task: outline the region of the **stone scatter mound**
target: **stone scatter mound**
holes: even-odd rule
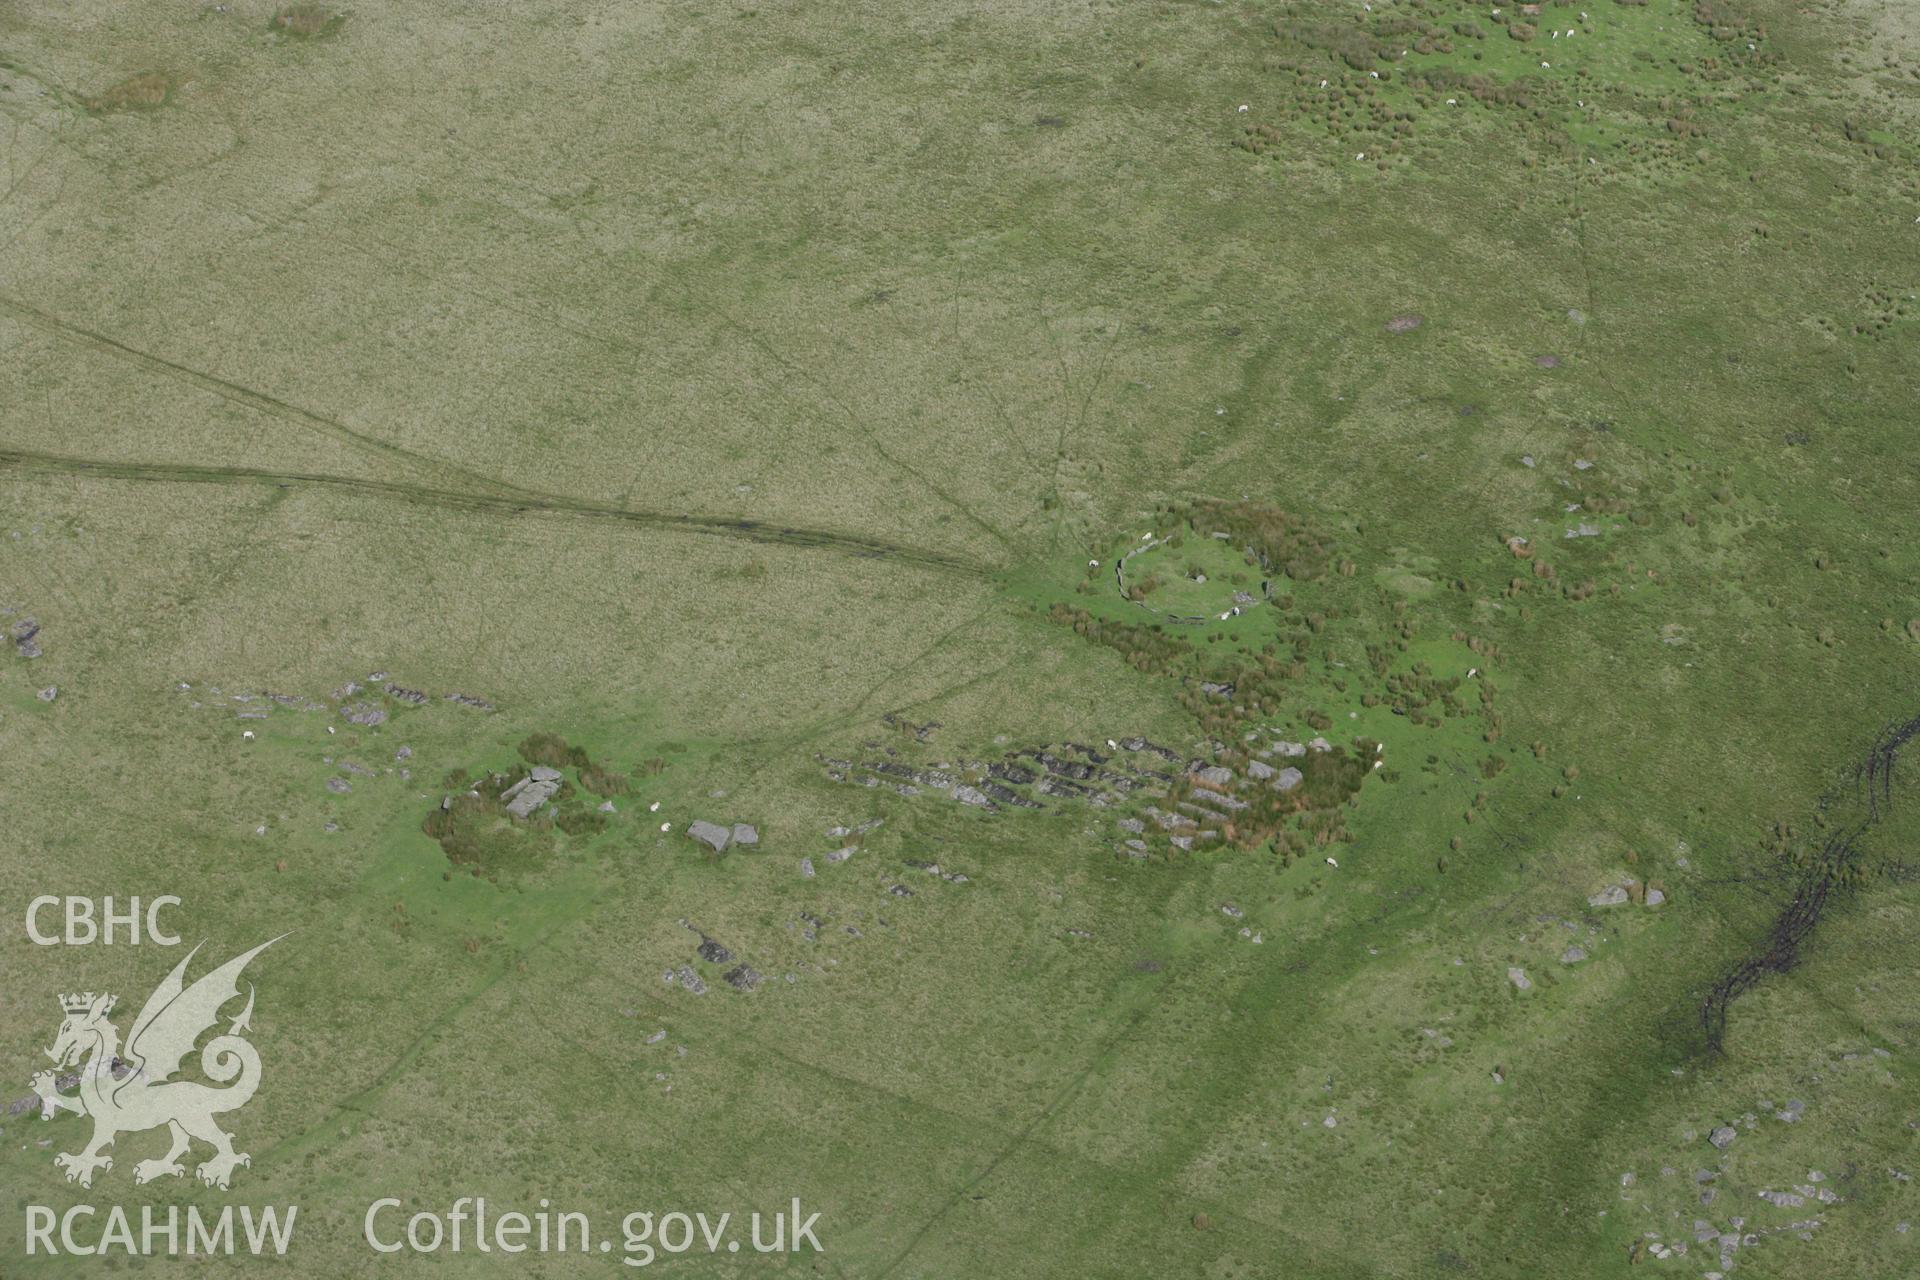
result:
[[[1171,764],[1180,761],[1178,753],[1140,737],[1112,741],[1105,752],[1085,743],[1065,743],[1011,750],[996,760],[976,760],[956,764],[944,761],[918,766],[899,761],[897,750],[872,743],[884,757],[859,761],[819,756],[830,781],[873,788],[883,787],[910,798],[934,791],[958,803],[988,812],[1046,808],[1045,798],[1080,801],[1098,806],[1115,806],[1136,790],[1152,794],[1172,781],[1173,774],[1119,759],[1120,754],[1149,754]]]
[[[1364,773],[1346,753],[1321,736],[1304,743],[1279,738],[1275,729],[1248,732],[1242,745],[1202,740],[1191,757],[1139,736],[1105,739],[1103,747],[1073,741],[1007,749],[998,758],[916,763],[901,759],[899,750],[877,740],[862,744],[874,754],[855,759],[817,756],[830,782],[890,790],[907,798],[937,795],[991,815],[1019,809],[1045,810],[1067,801],[1115,810],[1116,853],[1135,860],[1150,855],[1146,820],[1166,832],[1167,847],[1190,851],[1199,843],[1224,839],[1245,849],[1257,846],[1292,814],[1325,810],[1331,789],[1325,785],[1307,786],[1309,777],[1332,778],[1349,792]],[[1285,832],[1296,845],[1309,836]],[[1298,759],[1302,767],[1279,762]]]

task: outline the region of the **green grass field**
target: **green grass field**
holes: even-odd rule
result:
[[[1920,717],[1920,486],[1913,409],[1920,349],[1920,17],[1892,0],[1599,0],[1510,7],[1427,0],[953,6],[52,4],[0,10],[0,866],[0,1058],[15,1072],[0,1125],[0,1274],[625,1274],[621,1253],[381,1255],[361,1235],[369,1203],[443,1212],[460,1197],[586,1212],[604,1237],[626,1213],[816,1211],[822,1252],[662,1254],[670,1275],[908,1277],[1896,1276],[1919,1271],[1919,806],[1889,729]],[[31,1099],[70,992],[116,992],[120,1030],[194,942],[198,972],[290,930],[249,968],[260,1093],[223,1121],[251,1158],[226,1189],[132,1175],[167,1139],[128,1132],[87,1189],[55,1167],[92,1129]],[[30,1207],[299,1205],[287,1256],[166,1260],[29,1252]],[[180,947],[35,945],[24,927],[32,898],[176,895]],[[531,734],[565,739],[557,798],[520,820],[499,793],[535,764]],[[687,835],[696,819],[758,832],[718,854]]]

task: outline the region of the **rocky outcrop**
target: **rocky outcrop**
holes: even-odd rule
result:
[[[501,794],[508,813],[517,818],[527,818],[544,805],[560,790],[564,782],[559,770],[546,766],[534,766],[530,773]]]

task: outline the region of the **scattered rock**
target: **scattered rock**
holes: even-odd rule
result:
[[[1418,328],[1424,323],[1425,319],[1424,315],[1416,313],[1405,313],[1393,316],[1387,323],[1385,327],[1388,332],[1395,334],[1409,332]]]
[[[1534,364],[1538,367],[1545,369],[1552,369],[1561,367],[1563,361],[1558,355],[1544,354],[1534,357]]]
[[[1625,904],[1629,899],[1629,893],[1625,886],[1616,885],[1604,889],[1598,893],[1590,896],[1588,900],[1590,906],[1601,907]]]
[[[730,950],[716,940],[704,936],[697,950],[699,957],[710,963],[721,965],[729,963],[734,958]]]
[[[1589,954],[1579,945],[1571,945],[1560,955],[1560,962],[1569,965],[1578,963],[1587,959]]]
[[[1214,765],[1197,770],[1194,776],[1201,781],[1216,787],[1226,787],[1232,784],[1234,776],[1231,770],[1223,766]]]
[[[1247,767],[1249,775],[1254,779],[1264,781],[1274,778],[1277,771],[1271,766],[1261,761],[1255,760],[1250,762]]]
[[[801,858],[799,865],[799,870],[801,875],[805,878],[811,878],[815,876],[816,872],[811,858]]]
[[[58,689],[56,685],[50,685],[39,690],[36,695],[40,701],[50,703],[57,697]]]
[[[1292,790],[1302,782],[1304,777],[1302,771],[1290,766],[1280,770],[1270,784],[1273,789],[1284,793]]]
[[[736,845],[756,845],[759,841],[759,833],[754,826],[744,823],[735,823],[731,831],[731,842]]]
[[[375,703],[364,701],[342,708],[342,714],[350,723],[367,727],[376,726],[387,721],[388,715],[384,708]]]
[[[830,864],[837,864],[845,861],[852,857],[856,850],[857,846],[847,846],[831,851],[825,855],[825,860]]]
[[[618,812],[612,800],[605,800],[597,807],[599,812],[612,813]]]
[[[332,777],[326,780],[326,789],[335,794],[344,795],[351,792],[352,786],[345,778]]]
[[[763,979],[761,974],[743,963],[723,975],[723,980],[740,991],[753,991]]]
[[[1737,1136],[1737,1131],[1730,1126],[1721,1126],[1713,1129],[1709,1135],[1709,1142],[1718,1149],[1725,1149],[1733,1143]]]
[[[1520,990],[1529,990],[1533,984],[1523,968],[1517,967],[1508,967],[1508,976],[1513,985]]]

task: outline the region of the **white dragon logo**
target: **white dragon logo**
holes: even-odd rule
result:
[[[86,1059],[77,1076],[78,1096],[63,1095],[60,1086],[74,1082],[49,1069],[35,1076],[32,1083],[41,1100],[43,1121],[62,1109],[94,1118],[94,1135],[82,1152],[56,1154],[55,1164],[66,1171],[66,1180],[90,1188],[95,1170],[112,1170],[112,1157],[101,1153],[120,1135],[167,1125],[173,1146],[162,1158],[142,1160],[135,1167],[135,1183],[185,1174],[180,1160],[194,1138],[216,1149],[196,1170],[200,1182],[226,1190],[235,1167],[250,1164],[250,1156],[233,1150],[232,1137],[215,1123],[214,1117],[246,1105],[258,1088],[261,1067],[258,1052],[240,1033],[249,1029],[254,1000],[250,984],[245,1008],[231,1022],[227,1032],[209,1040],[199,1054],[202,1072],[224,1088],[171,1079],[202,1034],[217,1023],[221,1007],[239,995],[238,977],[249,961],[281,938],[274,938],[240,955],[187,986],[182,978],[198,946],[153,991],[132,1025],[123,1054],[118,1030],[108,1018],[118,998],[109,994],[64,995],[60,1000],[66,1016],[48,1056],[60,1070]]]

